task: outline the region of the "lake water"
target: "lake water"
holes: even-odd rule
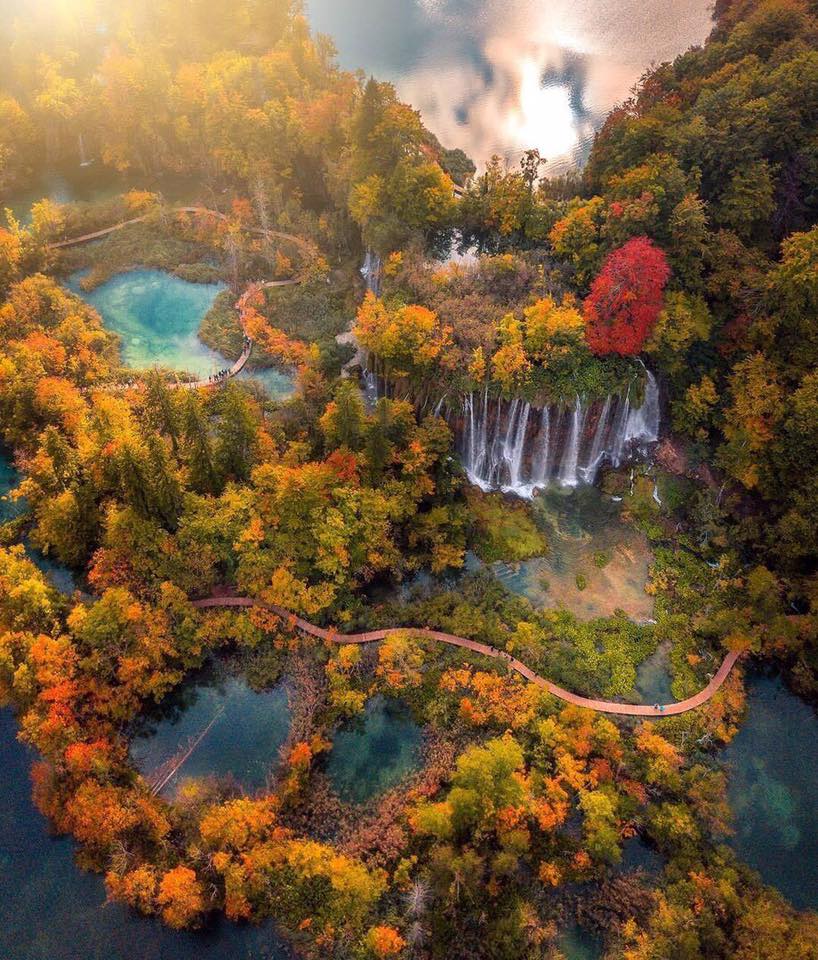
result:
[[[265,787],[269,773],[278,763],[280,750],[289,732],[290,716],[286,685],[281,682],[269,690],[255,692],[242,677],[220,675],[218,670],[214,673],[208,671],[194,681],[185,684],[162,703],[154,718],[145,718],[140,725],[140,733],[132,742],[131,755],[138,768],[147,776],[182,751],[208,727],[208,731],[177,774],[166,783],[161,795],[172,797],[186,779],[229,776],[251,794]]]
[[[547,555],[516,563],[496,562],[492,568],[496,576],[512,591],[527,597],[536,608],[565,608],[582,619],[611,615],[619,608],[637,622],[651,619],[654,600],[645,592],[651,555],[645,537],[620,519],[621,506],[594,486],[582,485],[575,488],[546,488],[533,502],[532,508],[545,533],[549,549]],[[578,574],[586,579],[582,589],[577,583]]]
[[[188,282],[163,271],[151,269],[138,269],[117,275],[89,292],[82,291],[80,283],[85,271],[79,271],[70,277],[67,285],[100,313],[107,328],[121,336],[123,364],[136,370],[155,366],[188,372],[202,378],[231,366],[231,362],[199,340],[198,332],[202,319],[213,304],[218,294],[227,287],[223,284],[201,284]],[[241,379],[257,379],[271,397],[280,398],[292,393],[292,378],[275,368],[242,372]]]
[[[651,63],[672,59],[693,44],[701,44],[711,29],[711,0],[306,0],[312,27],[330,35],[337,45],[341,64],[394,82],[401,97],[420,110],[426,124],[447,147],[462,147],[479,166],[496,152],[516,166],[523,150],[535,147],[550,161],[549,170],[558,172],[585,159],[595,132],[612,106],[626,98],[635,82]]]
[[[391,698],[377,696],[368,700],[363,714],[342,727],[335,735],[327,763],[327,773],[334,788],[343,799],[352,803],[361,803],[394,786],[410,773],[419,768],[421,761],[422,733],[406,705]]]
[[[66,171],[46,170],[37,175],[25,188],[3,198],[0,204],[0,208],[9,207],[16,218],[24,224],[30,223],[32,205],[46,198],[58,204],[64,204],[77,201],[90,203],[109,199],[123,192],[126,188],[122,179],[117,173],[100,166],[92,165],[84,168],[77,166],[74,170]]]
[[[49,838],[47,824],[32,805],[29,769],[34,755],[16,740],[16,722],[8,709],[0,712],[0,916],[0,956],[5,960],[286,960],[290,955],[270,923],[255,927],[222,922],[200,933],[176,933],[120,905],[106,903],[102,877],[79,871],[73,863],[74,844],[67,838]]]
[[[818,732],[818,720],[812,708],[787,690],[781,679],[752,674],[748,680],[748,712],[738,734],[722,754],[729,776],[729,799],[734,815],[734,835],[731,842],[741,859],[758,871],[764,881],[776,887],[798,908],[818,908]]]
[[[160,270],[140,269],[116,275],[91,291],[83,291],[79,285],[84,272],[75,273],[69,280],[68,286],[99,312],[108,328],[122,338],[122,355],[125,365],[137,369],[158,366],[192,373],[200,377],[205,377],[231,364],[197,338],[201,321],[225,285],[191,283]]]

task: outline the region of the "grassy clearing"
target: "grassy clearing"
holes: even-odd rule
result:
[[[165,270],[191,282],[210,283],[223,279],[223,273],[212,261],[214,254],[212,247],[186,240],[152,223],[132,225],[95,242],[67,249],[63,252],[60,263],[60,273],[68,274],[84,268],[90,271],[82,280],[82,289],[93,290],[117,274],[138,268]]]

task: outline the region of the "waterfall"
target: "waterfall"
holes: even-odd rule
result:
[[[527,497],[551,483],[567,487],[594,482],[605,462],[617,468],[632,457],[647,455],[650,445],[658,439],[660,424],[660,401],[658,385],[652,373],[646,370],[644,396],[640,406],[634,406],[631,387],[624,395],[610,395],[600,402],[586,403],[579,396],[571,406],[552,405],[537,409],[519,396],[510,400],[489,396],[488,384],[481,393],[469,393],[463,397],[461,418],[455,422],[464,468],[471,482],[485,490],[498,489]]]
[[[366,282],[367,290],[378,296],[380,289],[381,258],[368,247],[365,257],[364,263],[360,269],[360,271]]]
[[[520,483],[520,473],[525,447],[525,443],[531,406],[526,402],[519,416],[511,456],[509,483],[510,489],[516,489]]]
[[[540,432],[535,459],[535,463],[532,470],[532,486],[537,487],[543,487],[547,481],[549,474],[550,428],[550,408],[546,406],[542,409]]]
[[[378,383],[377,376],[374,371],[368,369],[363,372],[364,396],[364,401],[367,408],[370,409],[374,408],[379,398]]]
[[[85,167],[91,164],[92,160],[88,159],[85,146],[84,137],[81,132],[78,136],[78,149],[81,167]]]
[[[559,481],[562,486],[576,486],[579,481],[577,470],[584,422],[587,411],[577,395],[572,416],[571,430],[567,445],[565,449],[560,470]]]
[[[627,426],[627,439],[648,442],[654,442],[658,439],[660,412],[658,385],[651,371],[646,370],[645,394],[643,403],[640,408],[630,410]]]
[[[598,419],[586,465],[582,468],[583,480],[588,483],[593,483],[604,454],[603,443],[608,427],[610,412],[612,404],[612,399],[610,395],[606,399]]]

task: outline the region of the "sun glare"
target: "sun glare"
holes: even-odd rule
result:
[[[554,157],[570,153],[579,140],[570,99],[570,88],[561,84],[543,85],[540,65],[533,59],[522,63],[520,70],[520,81],[517,108],[510,113],[507,125],[507,133],[514,141],[537,147],[543,155]]]

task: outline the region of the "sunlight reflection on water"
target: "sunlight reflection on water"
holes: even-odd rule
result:
[[[496,152],[515,165],[523,149],[535,147],[549,160],[549,171],[563,170],[585,159],[595,132],[612,106],[625,98],[648,65],[668,60],[705,38],[710,29],[710,0],[498,0],[307,0],[311,26],[334,37],[341,62],[347,68],[360,68],[395,82],[401,96],[421,111],[425,122],[447,147],[461,147],[480,165]]]

